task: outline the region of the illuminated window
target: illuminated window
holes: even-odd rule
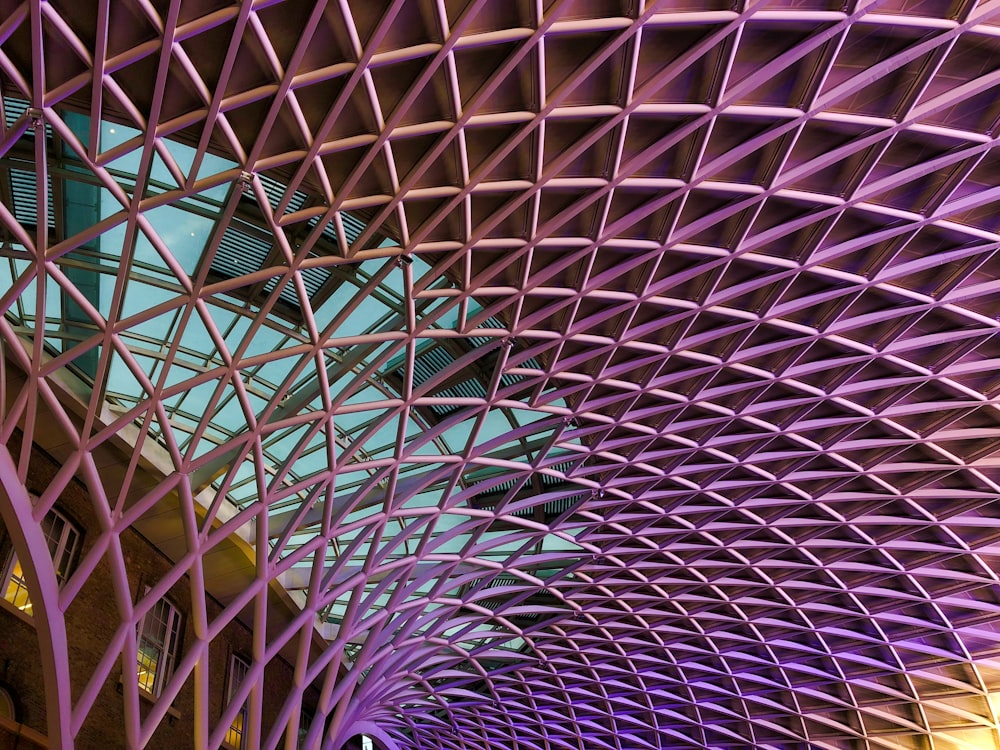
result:
[[[246,733],[248,718],[248,701],[244,701],[226,734],[225,742],[227,746],[241,750],[245,747]],[[228,699],[230,703],[235,697],[247,676],[249,669],[249,663],[244,659],[234,654],[231,658],[228,685]]]
[[[141,624],[137,658],[137,676],[139,687],[146,692],[157,697],[172,673],[179,654],[182,619],[177,609],[165,599],[160,599],[144,617]]]
[[[42,526],[55,569],[57,580],[60,586],[66,581],[75,564],[81,540],[81,534],[78,528],[57,510],[52,509],[43,517]],[[27,614],[32,614],[32,606],[24,573],[16,554],[12,550],[5,566],[3,598]]]

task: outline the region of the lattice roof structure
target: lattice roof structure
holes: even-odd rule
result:
[[[48,680],[50,735],[68,749],[114,666],[135,656],[135,626],[166,586],[188,576],[194,610],[210,595],[226,607],[218,622],[205,620],[164,693],[176,696],[223,621],[247,616],[255,631],[250,712],[260,711],[259,679],[269,658],[290,656],[300,686],[282,706],[282,725],[252,742],[272,748],[295,736],[304,685],[321,686],[321,703],[304,743],[334,748],[368,726],[388,748],[608,748],[999,748],[1000,672],[1000,380],[998,370],[1000,3],[993,0],[354,0],[307,2],[3,0],[0,4],[0,343],[2,350],[0,505],[31,580]],[[62,619],[102,556],[113,564],[119,627],[86,686],[67,667],[74,637]],[[102,519],[96,548],[59,591],[37,520],[74,477],[84,482]],[[171,578],[132,603],[117,535],[131,527],[159,546],[175,567]],[[33,509],[21,485],[32,456],[14,436],[58,456],[65,468]],[[165,718],[163,706],[141,717],[135,684],[124,684],[128,742],[140,747]],[[218,746],[235,711],[200,725],[192,746]]]

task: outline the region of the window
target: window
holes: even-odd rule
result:
[[[3,687],[0,687],[0,717],[5,718],[11,721],[17,721],[17,717],[16,704],[13,696],[10,691]]]
[[[141,624],[137,660],[137,675],[139,687],[150,695],[159,696],[163,686],[171,675],[179,654],[182,619],[177,609],[165,599],[160,599],[144,617]]]
[[[227,746],[241,750],[245,747],[246,728],[248,721],[248,701],[244,701],[240,709],[228,731],[225,740]],[[230,703],[235,697],[247,676],[249,669],[249,663],[241,657],[234,654],[231,658],[228,682],[228,699]]]
[[[303,707],[300,717],[297,748],[303,748],[305,745],[305,740],[312,723],[314,716],[312,712],[304,708]]]
[[[61,513],[53,508],[43,517],[42,526],[55,569],[57,580],[60,586],[67,580],[75,564],[81,541],[81,534],[78,528]],[[4,581],[3,598],[27,614],[32,614],[32,607],[22,567],[15,552],[11,551],[4,570]]]

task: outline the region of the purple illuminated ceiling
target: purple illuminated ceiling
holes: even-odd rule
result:
[[[4,518],[34,579],[54,741],[69,749],[104,683],[134,654],[130,634],[150,601],[134,602],[117,536],[132,527],[165,551],[198,613],[209,596],[256,632],[251,676],[280,655],[294,665],[299,686],[282,705],[279,726],[259,730],[260,682],[251,689],[251,744],[272,747],[297,734],[304,685],[322,691],[305,746],[334,747],[366,726],[400,749],[883,748],[999,748],[1000,466],[998,123],[1000,116],[1000,3],[995,0],[352,0],[309,2],[0,0],[0,302],[4,376],[0,436],[9,443],[18,430],[67,466],[42,498],[36,519],[76,475],[102,519],[85,533],[112,567],[117,629],[94,676],[69,674],[65,615],[96,566],[81,565],[59,592],[42,538],[30,527],[22,488],[32,453],[2,450]],[[165,700],[146,716],[132,680],[122,681],[129,742],[141,746],[165,719]],[[164,691],[170,697],[191,681],[204,700],[196,669],[218,629],[206,619]],[[238,706],[222,717],[200,716],[192,746],[218,746]]]

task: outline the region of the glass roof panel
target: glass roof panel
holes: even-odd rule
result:
[[[194,465],[195,491],[223,492],[233,511],[253,506],[267,492],[272,556],[297,559],[288,571],[290,592],[302,606],[314,555],[319,555],[330,587],[354,570],[374,566],[386,576],[363,587],[363,610],[421,611],[420,633],[447,628],[427,615],[442,606],[431,598],[432,589],[467,594],[468,563],[454,567],[455,583],[446,574],[416,582],[416,558],[444,561],[472,552],[488,566],[533,549],[566,552],[569,563],[579,546],[536,529],[505,525],[471,501],[470,485],[509,472],[511,462],[525,467],[547,443],[557,423],[530,409],[495,407],[492,382],[508,388],[523,378],[501,372],[498,339],[510,337],[497,317],[479,323],[485,335],[467,336],[466,325],[482,308],[449,277],[430,278],[431,267],[422,257],[343,261],[335,220],[328,225],[307,257],[312,266],[288,272],[288,257],[268,227],[251,191],[218,176],[235,171],[235,162],[209,154],[201,160],[198,179],[212,178],[201,192],[181,191],[176,172],[189,176],[197,157],[191,146],[161,138],[149,175],[140,179],[143,134],[120,123],[101,125],[100,152],[113,156],[98,173],[83,172],[72,150],[47,184],[50,228],[62,226],[70,242],[90,224],[54,221],[65,208],[55,197],[72,185],[80,210],[89,209],[103,223],[100,234],[58,259],[59,267],[90,280],[89,301],[103,318],[123,321],[118,335],[131,356],[110,352],[101,395],[121,414],[150,402],[144,379],[160,389],[168,423],[151,422],[149,435]],[[45,316],[52,356],[97,334],[99,326],[85,315],[65,323],[66,294],[48,278]],[[34,195],[35,172],[7,167],[17,221],[28,227],[39,219],[34,203],[17,197]],[[35,327],[36,285],[27,283],[7,311],[8,320],[28,333]],[[21,245],[8,240],[0,267],[0,281],[10,286],[30,268]],[[338,625],[350,606],[350,594],[341,592],[318,611],[320,624]],[[98,378],[99,356],[91,341],[89,365],[68,358],[65,372],[88,383]],[[256,178],[272,210],[285,198],[286,186],[272,176]],[[337,215],[349,246],[366,231],[365,220],[345,211]],[[474,642],[524,643],[500,626]],[[295,190],[286,208],[290,214],[310,204],[314,196]],[[164,199],[130,219],[129,200]],[[520,440],[497,442],[512,430],[536,423]],[[240,437],[259,433],[260,458]],[[322,532],[329,538],[322,548],[302,554]],[[331,505],[334,526],[324,532],[324,503]],[[73,115],[74,132],[87,132],[86,117]],[[290,230],[286,238],[294,249],[303,238]],[[140,408],[133,413],[139,426],[148,415]],[[376,246],[392,249],[391,240],[381,238]],[[9,120],[17,103],[5,100]],[[414,298],[414,280],[426,290]],[[364,641],[363,626],[351,637]],[[530,359],[520,367],[541,369]]]

